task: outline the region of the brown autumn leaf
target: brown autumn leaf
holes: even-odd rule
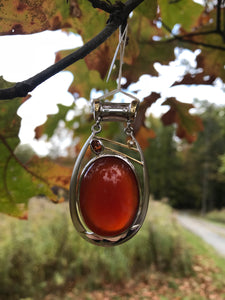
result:
[[[53,0],[31,1],[27,0],[21,1],[17,0],[13,1],[1,0],[1,6],[0,17],[1,21],[0,26],[0,31],[1,35],[12,34],[24,34],[40,32],[46,30],[55,30],[61,28],[67,28],[72,27],[73,22],[70,13],[70,7],[65,1]]]
[[[156,135],[155,134],[154,130],[146,128],[147,127],[141,126],[135,136],[139,144],[143,150],[147,148],[149,145],[149,139],[151,139],[155,138]]]
[[[185,75],[181,81],[177,81],[171,86],[184,85],[190,85],[194,84],[203,85],[213,85],[211,84],[215,81],[216,77],[215,75],[208,75],[203,72],[201,73],[195,74],[191,74],[189,73]]]
[[[206,8],[199,17],[196,22],[194,27],[198,29],[202,27],[203,26],[208,25],[210,22],[211,17],[209,11],[208,12]]]
[[[34,138],[38,140],[39,139],[40,139],[43,134],[43,125],[39,125],[41,126],[37,126],[34,131],[35,131],[35,137]]]
[[[100,75],[99,71],[94,69],[101,65],[99,61],[99,64],[97,58],[94,63],[89,65],[92,69],[89,69],[86,63],[86,61],[90,62],[88,56],[92,56],[97,54],[89,54],[86,58],[85,60],[80,60],[73,64],[66,69],[74,74],[74,80],[69,88],[69,92],[73,94],[77,93],[80,96],[84,97],[89,100],[90,96],[90,91],[94,88],[97,90],[102,90],[109,89],[107,90],[115,89],[116,85],[116,82],[111,80],[107,83],[100,78],[104,73],[106,69],[104,68],[101,70],[102,74]],[[58,61],[71,53],[75,50],[64,50],[66,51],[61,51],[57,53],[56,57],[56,61]],[[105,57],[103,61],[109,61],[110,58]]]
[[[212,85],[215,80],[217,76],[215,74],[211,73],[211,74],[206,72],[204,67],[205,65],[205,60],[203,55],[199,54],[196,58],[197,65],[196,69],[202,69],[203,71],[199,73],[198,71],[196,74],[191,74],[189,73],[183,76],[182,80],[174,82],[172,86],[181,85],[189,85],[193,84],[200,85]]]
[[[44,180],[49,186],[50,187],[56,186],[64,189],[69,190],[70,179],[72,174],[72,168],[58,164],[57,161],[53,161],[48,158],[40,158],[36,156],[35,156],[28,162],[27,166],[32,172]]]
[[[141,126],[145,126],[145,114],[147,109],[154,103],[155,103],[160,96],[160,94],[153,92],[148,96],[144,98],[139,107],[137,116],[136,118],[133,126],[135,134],[137,132],[138,132],[141,127]]]
[[[194,107],[192,104],[184,103],[179,101],[172,97],[173,98],[169,98],[161,105],[169,105],[170,109],[160,118],[165,126],[175,123],[177,124],[176,135],[180,138],[184,138],[190,143],[196,140],[197,132],[198,132],[203,130],[203,126],[202,121],[198,116],[190,114],[189,110]]]
[[[110,67],[111,61],[115,50],[113,46],[114,45],[110,45],[110,40],[111,42],[114,40],[110,39],[108,40],[97,48],[97,49],[93,51],[88,55],[84,59],[89,70],[97,70],[100,74],[101,79],[104,79]]]

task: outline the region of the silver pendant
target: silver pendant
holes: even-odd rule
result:
[[[77,158],[72,174],[70,186],[70,211],[72,220],[75,227],[81,237],[95,245],[104,246],[112,246],[121,244],[127,241],[135,235],[141,227],[144,221],[147,212],[149,199],[148,177],[143,154],[141,149],[137,141],[134,136],[132,125],[135,119],[140,100],[131,95],[132,103],[116,103],[105,101],[103,96],[93,101],[92,106],[96,123],[91,127],[92,133],[84,145]],[[127,125],[122,133],[127,140],[126,144],[100,137],[102,129],[101,122],[122,122]],[[91,151],[92,158],[87,162],[85,155]],[[129,94],[123,92],[121,93],[130,96]]]

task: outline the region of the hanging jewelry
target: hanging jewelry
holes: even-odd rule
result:
[[[128,240],[136,234],[143,224],[148,209],[149,195],[147,170],[144,161],[144,157],[141,149],[136,139],[135,139],[132,125],[136,117],[139,104],[140,101],[133,95],[125,92],[121,90],[122,67],[127,31],[127,26],[123,34],[120,34],[119,43],[109,72],[109,76],[118,51],[120,48],[120,64],[118,84],[117,89],[110,92],[92,101],[92,106],[95,123],[91,129],[92,133],[84,145],[77,158],[71,179],[70,190],[70,210],[73,223],[79,234],[85,239],[94,244],[102,246],[111,246],[120,244]],[[123,133],[127,140],[126,143],[110,140],[100,136],[102,129],[101,122],[122,122],[126,124]],[[130,103],[122,103],[109,102],[107,98],[119,93],[132,99]],[[90,148],[93,157],[86,164],[85,155]]]

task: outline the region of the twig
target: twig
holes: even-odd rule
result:
[[[120,10],[113,10],[110,20],[104,29],[96,36],[76,51],[62,59],[53,65],[49,67],[43,71],[28,79],[24,81],[16,83],[15,85],[9,88],[5,89],[0,89],[0,100],[12,99],[18,97],[25,97],[30,92],[43,82],[69,66],[79,60],[82,59],[104,42],[108,38],[109,38],[118,27],[126,21],[130,13],[140,4],[145,0],[127,0],[127,2],[122,6]],[[99,1],[89,0],[91,3],[95,2],[96,5],[103,1]],[[107,5],[105,9],[109,9]]]
[[[180,39],[182,42],[187,43],[193,44],[195,45],[202,46],[207,48],[211,48],[212,49],[225,51],[225,47],[224,47],[217,45],[210,44],[201,42],[193,41],[195,40],[190,40]]]
[[[202,42],[200,42],[190,39],[187,38],[192,37],[203,35],[213,34],[217,34],[221,35],[221,30],[217,30],[219,29],[217,28],[214,30],[205,31],[199,32],[194,32],[182,35],[177,35],[172,33],[172,31],[165,23],[161,21],[162,26],[172,35],[172,36],[173,37],[160,42],[172,42],[175,40],[179,40],[185,43],[187,43],[201,46],[213,49],[225,51],[225,47],[224,47],[217,45],[210,44]]]
[[[220,46],[216,45],[209,44],[201,42],[199,42],[183,38],[181,37],[183,36],[179,36],[179,38],[177,37],[172,37],[164,40],[154,41],[145,41],[140,43],[143,44],[150,44],[155,45],[165,43],[171,43],[177,40],[179,40],[184,43],[187,43],[196,45],[208,48],[211,48],[216,50],[225,51],[225,47]]]
[[[217,0],[217,10],[216,25],[216,29],[218,33],[221,33],[221,0]]]

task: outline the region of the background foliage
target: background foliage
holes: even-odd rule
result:
[[[203,122],[204,127],[204,131],[200,132],[197,139],[193,144],[189,144],[183,141],[175,141],[174,136],[175,129],[173,125],[164,129],[159,119],[149,116],[148,121],[156,133],[156,138],[150,141],[150,146],[145,151],[145,155],[148,162],[149,170],[151,181],[151,190],[155,199],[161,199],[167,197],[171,205],[177,208],[184,209],[193,209],[200,210],[204,213],[214,209],[222,209],[225,205],[225,193],[224,184],[225,180],[222,163],[225,151],[225,140],[224,131],[225,125],[224,118],[225,106],[218,107],[205,101],[203,102],[196,102],[197,111]]]
[[[67,201],[70,178],[75,157],[90,133],[92,117],[86,109],[80,110],[76,102],[79,97],[89,98],[92,89],[107,91],[115,88],[119,62],[108,83],[104,81],[118,42],[117,32],[97,49],[80,61],[67,68],[75,76],[69,90],[76,101],[70,108],[59,104],[59,112],[48,117],[47,122],[35,130],[36,140],[46,135],[49,139],[60,132],[60,124],[72,134],[77,143],[69,148],[67,157],[57,157],[57,149],[50,157],[39,158],[30,147],[19,145],[18,133],[21,121],[16,112],[24,101],[29,101],[29,97],[22,99],[4,100],[0,102],[0,212],[27,220],[28,205],[30,217],[26,222],[0,214],[0,299],[75,299],[101,299],[96,288],[107,289],[102,298],[135,297],[140,300],[144,297],[158,299],[224,299],[224,262],[207,246],[191,234],[180,228],[174,217],[174,213],[167,205],[157,202],[151,202],[149,214],[139,234],[126,244],[111,249],[96,247],[86,243],[75,234],[68,213],[67,202],[57,206],[40,197],[29,200],[34,195],[44,196],[56,203]],[[161,95],[149,89],[149,94],[143,99],[134,128],[136,136],[144,150],[150,175],[151,192],[154,198],[163,200],[176,208],[200,209],[204,212],[214,209],[220,209],[225,206],[225,137],[224,106],[217,107],[206,102],[196,102],[196,114],[190,113],[194,105],[182,103],[174,97],[165,98],[162,104],[169,107],[167,112],[160,118],[147,114],[148,108],[161,100]],[[201,5],[191,0],[168,1],[164,0],[145,0],[133,13],[129,20],[129,42],[126,48],[123,76],[127,79],[123,87],[127,88],[144,74],[159,76],[154,66],[155,61],[168,66],[175,57],[175,49],[201,50],[196,52],[196,67],[190,66],[186,60],[182,62],[186,67],[185,75],[171,85],[214,85],[217,78],[224,80],[224,35],[224,4],[220,1],[207,0]],[[28,34],[42,31],[59,29],[80,34],[85,43],[104,28],[109,15],[92,7],[89,0],[43,0],[39,1],[19,0],[14,1],[0,0],[0,35]],[[106,136],[120,141],[121,124],[105,125],[104,130]],[[207,214],[207,219],[224,222],[224,209]],[[0,74],[0,89],[15,85],[4,80],[4,74]],[[57,62],[72,51],[62,51],[56,54]],[[73,116],[68,120],[67,116],[71,111]]]
[[[116,299],[120,298],[135,299],[151,298],[168,300],[173,298],[190,300],[201,299],[224,299],[224,262],[211,248],[189,232],[185,231],[176,221],[173,210],[167,205],[159,202],[151,201],[151,209],[139,234],[125,244],[116,247],[108,248],[97,247],[86,242],[76,234],[69,216],[67,203],[55,205],[44,198],[32,198],[29,204],[30,217],[28,221],[23,221],[3,215],[0,220],[0,233],[1,237],[0,252],[0,296],[1,300],[34,299],[56,300],[63,299]]]
[[[0,222],[1,233],[0,258],[0,287],[0,299],[19,299],[29,297],[33,299],[43,299],[44,295],[51,292],[55,294],[66,289],[77,288],[91,290],[110,283],[117,284],[125,283],[129,279],[144,273],[151,267],[160,272],[168,272],[176,276],[186,277],[194,274],[193,264],[198,264],[194,252],[184,238],[182,228],[176,223],[171,210],[168,206],[157,203],[152,203],[151,216],[149,215],[141,232],[131,241],[121,246],[109,248],[96,247],[86,242],[74,233],[74,229],[69,216],[68,208],[66,202],[58,207],[44,199],[33,198],[30,204],[31,220],[23,222],[14,218],[3,216]]]

